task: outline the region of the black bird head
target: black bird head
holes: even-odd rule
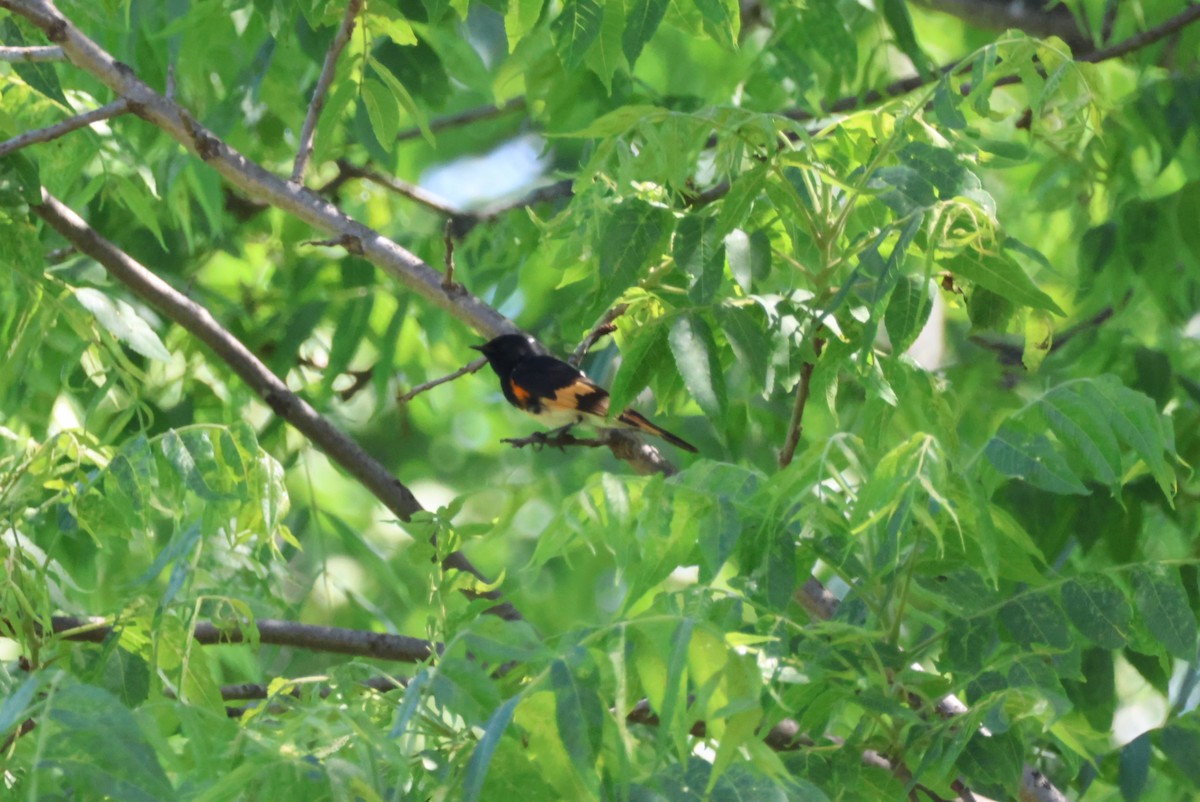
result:
[[[517,364],[529,357],[544,354],[543,350],[532,337],[524,334],[506,334],[495,338],[485,344],[470,347],[483,353],[488,360],[495,373],[502,378],[508,375]]]

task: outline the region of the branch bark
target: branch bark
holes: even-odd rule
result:
[[[413,494],[381,464],[293,392],[242,343],[218,323],[207,309],[180,293],[148,269],[94,231],[76,214],[43,189],[42,204],[33,207],[34,211],[78,250],[99,262],[111,275],[160,312],[198,338],[235,372],[275,413],[298,429],[334,461],[371,491],[373,495],[403,521],[423,509]],[[486,584],[490,581],[459,551],[444,558],[443,566],[470,573]],[[506,619],[520,616],[506,601],[492,610]],[[490,590],[484,597],[499,600],[499,593]]]
[[[0,158],[33,144],[50,141],[98,122],[122,115],[130,111],[130,104],[123,98],[98,108],[69,118],[53,125],[44,128],[26,132],[0,143]]]
[[[301,185],[312,153],[316,126],[324,106],[327,93],[335,75],[338,58],[349,41],[355,27],[356,19],[362,8],[363,0],[349,0],[342,21],[325,57],[324,63],[307,112],[300,136],[298,152],[294,164],[291,181]]]
[[[211,166],[234,187],[258,201],[266,202],[330,235],[360,245],[363,256],[411,290],[487,337],[518,331],[510,321],[487,304],[460,287],[448,292],[442,286],[442,275],[406,249],[372,229],[351,218],[313,192],[274,175],[218,138],[180,105],[158,93],[66,19],[49,0],[0,0],[0,6],[27,19],[44,32],[50,41],[61,47],[69,61],[130,102],[132,112],[159,128]]]
[[[39,63],[65,61],[65,56],[61,47],[53,46],[36,46],[26,47],[0,46],[0,61],[6,62],[29,63]]]
[[[273,619],[259,619],[244,628],[222,626],[209,621],[198,621],[193,630],[193,638],[202,645],[237,644],[252,641],[255,628],[260,643],[401,662],[422,662],[441,648],[425,640],[400,635],[305,624]],[[72,641],[102,643],[114,633],[114,626],[102,617],[53,616],[51,623],[52,632]]]

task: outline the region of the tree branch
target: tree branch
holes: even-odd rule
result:
[[[509,320],[481,300],[458,286],[452,293],[444,290],[440,273],[395,242],[348,216],[309,190],[278,177],[252,161],[213,134],[180,105],[162,96],[80,31],[47,0],[0,0],[0,6],[24,17],[45,32],[50,41],[62,47],[69,61],[129,101],[133,112],[159,128],[202,159],[240,191],[259,201],[266,202],[329,234],[360,245],[363,256],[404,285],[469,326],[489,337],[518,331]]]
[[[95,232],[76,214],[43,189],[42,204],[33,207],[34,211],[81,252],[95,259],[115,278],[164,315],[188,331],[209,347],[279,416],[293,425],[335,462],[353,476],[402,521],[423,509],[412,493],[381,464],[293,392],[242,343],[218,323],[207,309],[177,291],[147,268]],[[454,552],[444,559],[443,566],[470,573],[487,585],[488,579],[460,552]],[[504,602],[492,611],[506,618],[520,617],[510,604]],[[485,597],[498,600],[499,594],[492,590]]]
[[[397,396],[396,401],[401,404],[409,402],[418,395],[440,385],[454,380],[462,376],[476,372],[488,364],[488,359],[481,357],[448,375],[417,385],[405,394]]]
[[[1086,31],[1081,30],[1076,19],[1065,6],[1046,3],[1041,5],[1023,0],[917,0],[917,5],[962,19],[973,26],[998,31],[1014,28],[1040,38],[1056,36],[1069,43],[1073,49],[1090,47],[1091,41]]]
[[[299,147],[291,178],[293,183],[302,184],[312,152],[316,126],[325,102],[328,91],[335,75],[338,58],[349,41],[355,27],[356,18],[362,8],[363,0],[349,0],[340,26],[326,54],[322,69],[308,109],[299,140]]]
[[[0,143],[0,158],[32,144],[50,141],[98,122],[122,115],[130,111],[130,103],[122,98],[98,108],[69,118],[53,125],[44,128],[26,132]]]
[[[422,662],[441,648],[425,640],[399,635],[334,627],[303,624],[275,619],[259,619],[242,627],[237,625],[227,626],[207,621],[198,621],[193,629],[193,638],[202,645],[237,644],[253,641],[256,629],[258,643],[401,662]],[[102,643],[118,628],[102,617],[52,616],[51,633],[72,641]]]
[[[339,176],[343,175],[347,178],[359,178],[369,181],[410,199],[440,214],[450,217],[457,216],[460,212],[442,198],[420,187],[393,176],[383,174],[369,168],[356,166],[343,159],[339,159],[337,163],[340,171]]]
[[[9,62],[39,63],[64,61],[66,58],[61,47],[54,46],[38,46],[26,47],[0,46],[0,61]]]
[[[434,133],[440,131],[468,125],[475,122],[494,118],[516,112],[523,111],[528,107],[524,97],[518,97],[498,106],[483,106],[432,120],[428,124],[428,129]],[[424,134],[418,126],[398,133],[395,141],[399,142],[421,138]]]
[[[626,311],[629,305],[625,303],[620,303],[611,308],[580,343],[567,361],[573,366],[578,368],[583,359],[590,350],[600,338],[617,330],[614,321]]]

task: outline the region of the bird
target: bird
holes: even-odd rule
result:
[[[652,422],[633,409],[627,408],[614,418],[608,417],[610,397],[608,392],[575,367],[549,354],[529,335],[513,333],[499,336],[484,344],[469,346],[484,355],[500,380],[502,392],[509,403],[561,434],[582,422],[598,427],[635,430],[654,435],[688,452],[697,453],[695,446]]]

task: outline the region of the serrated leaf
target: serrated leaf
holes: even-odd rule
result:
[[[1048,310],[1060,316],[1066,316],[1061,308],[1047,295],[1036,287],[1016,261],[1006,254],[984,254],[974,251],[967,251],[942,262],[943,266],[957,276],[967,279],[993,292],[1010,301],[1036,309]]]
[[[1116,583],[1103,574],[1093,574],[1070,579],[1064,586],[1062,592],[1064,608],[1075,627],[1093,642],[1105,649],[1122,648],[1126,643],[1132,617],[1132,607]]]
[[[678,369],[686,387],[691,395],[714,423],[723,422],[727,400],[724,376],[717,354],[715,341],[707,323],[697,315],[681,315],[672,324],[667,338]]]
[[[1096,394],[1109,404],[1108,419],[1117,435],[1132,447],[1137,454],[1144,460],[1168,501],[1173,498],[1175,491],[1175,476],[1166,459],[1166,453],[1173,453],[1173,438],[1150,398],[1141,393],[1126,387],[1115,376],[1102,376],[1092,382]]]
[[[1089,491],[1046,437],[1040,434],[1024,432],[1006,423],[986,445],[984,452],[990,463],[1004,475],[1023,479],[1038,487],[1053,493],[1087,495]]]
[[[612,384],[610,398],[610,409],[617,412],[626,408],[649,384],[652,378],[662,367],[669,354],[666,341],[667,327],[661,320],[657,320],[637,329],[636,335],[623,350],[620,368]]]
[[[125,343],[138,353],[148,358],[164,362],[170,361],[171,355],[158,336],[146,321],[128,304],[121,299],[113,298],[98,290],[84,287],[76,289],[74,294],[79,303],[93,315],[101,327],[118,340]]]
[[[904,353],[915,342],[928,320],[933,305],[936,289],[934,282],[923,277],[902,275],[892,293],[885,312],[884,321],[895,353]]]
[[[598,0],[566,0],[560,13],[550,25],[555,41],[556,48],[565,68],[569,71],[573,71],[581,65],[588,50],[601,32],[603,10]]]
[[[662,20],[671,0],[631,0],[626,15],[626,24],[622,39],[622,46],[630,68],[633,68],[644,46],[652,37]]]
[[[601,225],[601,241],[599,245],[599,293],[592,306],[596,308],[606,308],[620,295],[638,282],[642,271],[657,254],[671,221],[670,212],[638,199],[628,199],[621,203]]]
[[[684,217],[678,222],[674,236],[673,255],[677,266],[689,277],[689,298],[697,305],[708,305],[715,297],[724,277],[725,245],[719,235],[716,220],[711,216],[692,214]]]
[[[46,717],[54,735],[43,744],[40,760],[42,766],[58,768],[98,798],[104,796],[136,802],[177,799],[177,794],[159,763],[155,753],[131,711],[106,691],[90,686],[70,685],[55,691]]]
[[[768,386],[769,361],[772,349],[764,320],[761,324],[757,322],[756,307],[720,305],[714,309],[717,324],[728,341],[739,361],[745,365],[753,379],[762,385],[764,397],[768,396],[772,388]]]
[[[1176,570],[1162,567],[1141,567],[1133,573],[1135,603],[1146,628],[1171,655],[1182,660],[1192,660],[1196,659],[1197,639],[1197,624],[1195,616],[1188,603],[1188,599]]]

